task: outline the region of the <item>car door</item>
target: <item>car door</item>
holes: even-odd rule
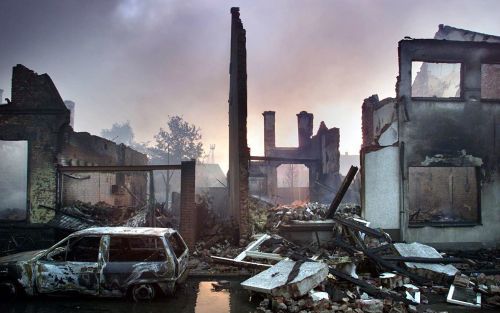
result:
[[[177,264],[176,273],[177,277],[181,276],[187,268],[188,256],[188,249],[185,243],[181,237],[177,232],[175,232],[166,236],[167,241],[174,253],[176,258],[176,266]]]
[[[97,295],[99,290],[99,259],[102,258],[100,247],[101,236],[80,236],[76,237],[71,237],[53,248],[49,249],[48,253],[37,261],[35,265],[36,275],[36,284],[38,292],[43,293],[69,293],[74,292],[92,295]]]
[[[120,296],[125,294],[130,285],[141,283],[147,283],[165,280],[171,278],[172,274],[166,265],[166,258],[165,247],[162,240],[159,237],[153,236],[109,235],[108,253],[105,256],[101,279],[101,294],[109,296]]]

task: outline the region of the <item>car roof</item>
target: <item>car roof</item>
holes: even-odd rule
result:
[[[94,227],[81,230],[76,232],[72,234],[72,236],[79,235],[140,235],[161,236],[173,234],[177,230],[170,228],[164,228],[142,227]]]

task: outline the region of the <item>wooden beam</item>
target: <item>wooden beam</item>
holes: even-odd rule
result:
[[[351,166],[348,173],[344,179],[341,185],[330,206],[326,217],[328,218],[332,218],[335,214],[336,211],[349,187],[354,179],[355,176],[359,168],[355,166]]]
[[[227,258],[214,256],[211,256],[211,258],[214,262],[215,263],[223,264],[237,267],[242,268],[252,268],[264,270],[269,268],[273,266],[272,265],[253,262],[242,261],[238,261],[234,259]]]

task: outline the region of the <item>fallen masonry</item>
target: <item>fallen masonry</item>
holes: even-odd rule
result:
[[[261,225],[264,232],[239,241],[240,247],[232,247],[228,241],[214,249],[195,250],[194,255],[207,254],[205,260],[208,270],[230,272],[232,268],[251,276],[240,285],[252,293],[252,299],[259,299],[257,312],[415,312],[435,312],[430,308],[433,304],[446,302],[471,308],[499,308],[500,302],[500,264],[497,251],[493,250],[477,253],[441,253],[434,248],[417,242],[411,243],[394,242],[388,234],[381,230],[370,227],[371,222],[361,219],[358,209],[347,206],[329,206],[313,203],[297,203],[272,207],[261,203],[262,207],[257,204],[252,205],[259,213],[250,215],[260,220],[250,222]]]
[[[295,297],[299,297],[304,295],[324,281],[328,274],[328,267],[325,263],[302,261],[282,260],[270,268],[260,273],[241,283],[242,287],[249,290],[262,293],[269,294],[273,296]]]

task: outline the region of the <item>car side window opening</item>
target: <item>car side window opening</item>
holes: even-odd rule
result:
[[[187,248],[177,232],[167,237],[167,239],[173,250],[177,258],[179,258],[184,252]]]
[[[158,262],[165,261],[166,259],[165,249],[162,241],[158,237],[148,236],[135,237],[131,236],[110,236],[109,255],[109,262]]]
[[[58,262],[64,262],[66,259],[66,254],[69,241],[68,239],[67,239],[62,242],[54,247],[51,251],[48,252],[45,258],[46,260]]]
[[[75,237],[70,239],[69,244],[69,248],[66,255],[66,261],[83,262],[98,262],[98,258],[101,236],[93,236],[91,237]]]

